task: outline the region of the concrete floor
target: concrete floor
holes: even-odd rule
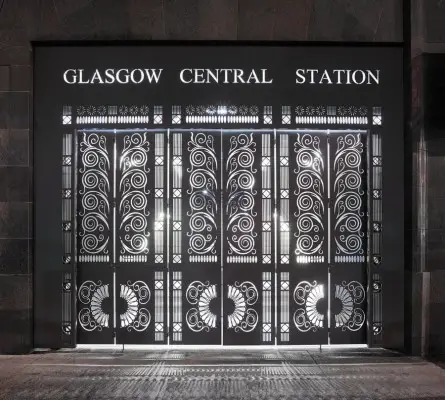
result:
[[[0,356],[0,399],[16,400],[27,399],[192,399],[249,399],[253,400],[294,399],[404,399],[412,398],[427,399],[445,399],[445,370],[434,364],[387,351],[362,349],[350,350],[245,350],[211,350],[191,351],[187,350],[145,351],[79,350],[21,356]]]

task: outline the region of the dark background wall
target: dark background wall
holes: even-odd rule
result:
[[[412,289],[413,313],[408,306],[407,339],[414,353],[445,353],[445,324],[440,324],[440,314],[445,304],[445,190],[441,178],[445,169],[445,139],[444,124],[438,123],[433,130],[424,120],[429,117],[424,91],[426,65],[436,64],[431,53],[445,52],[445,2],[434,0],[412,0],[412,33],[403,38],[403,5],[407,0],[118,0],[0,0],[0,326],[0,352],[25,352],[32,348],[32,211],[33,207],[32,182],[32,50],[31,41],[41,40],[266,40],[399,42],[412,40],[413,129],[407,152],[414,173],[406,179],[412,189],[413,211],[407,233],[412,239],[413,256],[407,259],[408,290]]]

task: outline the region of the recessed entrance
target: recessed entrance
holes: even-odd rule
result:
[[[151,344],[275,344],[275,335],[279,344],[365,343],[367,224],[366,149],[367,131],[194,129],[186,130],[117,129],[113,130],[88,129],[76,132],[76,216],[78,343]],[[170,327],[170,340],[164,334],[167,323]]]

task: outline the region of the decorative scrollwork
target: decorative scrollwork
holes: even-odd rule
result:
[[[240,282],[236,282],[232,285],[228,285],[228,298],[234,302],[234,310],[228,317],[228,327],[229,329],[233,328],[235,332],[243,331],[244,332],[250,332],[254,330],[259,320],[256,310],[252,308],[248,308],[248,306],[252,306],[258,301],[258,291],[255,285],[249,281]]]
[[[335,227],[336,261],[341,262],[359,262],[364,260],[363,238],[364,236],[362,219],[364,215],[362,197],[364,193],[362,179],[363,170],[362,167],[362,161],[363,145],[360,134],[348,134],[343,136],[339,136],[337,140],[337,148],[334,161],[334,169],[335,173],[334,190],[335,197],[334,208]]]
[[[186,319],[188,326],[192,331],[197,332],[204,331],[209,332],[211,328],[216,328],[217,317],[210,309],[210,304],[213,299],[217,298],[217,294],[216,285],[212,285],[208,282],[194,281],[188,287],[186,293],[186,300],[192,305],[196,305],[199,307],[194,307],[188,310],[186,315]]]
[[[317,307],[317,303],[325,297],[324,292],[324,286],[314,281],[311,283],[307,281],[302,281],[296,286],[293,294],[294,300],[298,305],[302,306],[295,311],[293,317],[296,328],[301,332],[316,331],[324,326],[324,320],[325,316],[318,311]]]
[[[340,328],[344,331],[348,330],[353,331],[357,331],[362,328],[366,318],[365,312],[360,308],[354,306],[357,305],[362,304],[366,296],[365,288],[357,281],[352,281],[347,284],[344,280],[341,285],[335,285],[335,298],[340,300],[342,305],[342,309],[339,313],[335,315],[335,320],[336,328]]]
[[[296,154],[296,167],[294,170],[296,181],[296,188],[294,191],[296,198],[296,211],[294,215],[296,219],[296,232],[293,234],[296,239],[295,248],[294,252],[296,256],[296,263],[317,262],[323,262],[324,226],[323,220],[324,216],[324,205],[323,200],[325,189],[323,180],[324,164],[322,153],[320,149],[320,138],[314,135],[298,133],[294,146],[294,151]]]
[[[254,161],[256,149],[256,144],[253,139],[253,133],[248,134],[239,134],[230,138],[230,148],[228,154],[226,165],[228,176],[226,187],[228,191],[228,199],[226,209],[228,220],[227,230],[228,234],[229,255],[233,254],[247,256],[256,255],[255,242],[256,234],[254,217],[256,216],[254,209],[255,202],[254,197],[258,192],[254,189],[255,179],[255,174],[258,170],[254,168]]]
[[[80,181],[79,197],[82,206],[79,212],[79,216],[81,219],[79,230],[80,244],[79,249],[81,257],[81,262],[84,255],[108,255],[109,229],[109,221],[110,205],[109,201],[110,183],[109,178],[110,160],[106,144],[106,137],[95,133],[83,133],[81,136],[79,147],[81,165],[79,169]]]
[[[189,224],[190,229],[187,233],[189,240],[189,244],[188,253],[192,255],[212,255],[216,254],[217,227],[216,222],[216,217],[218,208],[217,193],[217,174],[218,162],[214,145],[214,136],[210,134],[191,132],[191,138],[188,143],[188,150],[190,154],[190,161],[191,167],[186,170],[190,174],[189,179],[190,189],[188,189],[190,210],[186,213],[190,217]]]
[[[151,294],[148,285],[142,281],[137,281],[133,283],[129,281],[125,284],[120,284],[120,297],[127,302],[127,308],[124,313],[120,314],[121,327],[126,328],[129,332],[133,330],[141,332],[147,329],[151,320],[151,314],[145,307],[141,307],[149,302]]]
[[[88,280],[81,285],[78,291],[78,298],[81,303],[87,306],[80,309],[78,316],[79,323],[82,328],[87,331],[102,331],[103,328],[109,328],[110,314],[104,311],[101,303],[106,299],[110,297],[108,284],[103,285],[101,281],[96,282]]]
[[[119,237],[121,245],[120,253],[133,255],[146,254],[149,252],[149,240],[150,233],[148,225],[148,217],[151,213],[148,209],[148,196],[150,193],[148,186],[148,176],[150,169],[148,166],[148,153],[150,149],[150,145],[147,139],[147,132],[142,133],[133,133],[124,137],[124,146],[120,160],[120,169],[121,173],[119,185],[121,196],[119,204],[119,212],[121,220]]]

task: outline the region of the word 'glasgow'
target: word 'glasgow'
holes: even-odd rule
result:
[[[69,84],[114,84],[112,83],[126,84],[130,83],[139,84],[145,81],[149,83],[158,83],[162,73],[163,69],[117,69],[119,70],[111,69],[106,69],[105,71],[101,72],[97,69],[90,75],[86,73],[84,69],[68,69],[64,72],[63,77],[64,81]]]

